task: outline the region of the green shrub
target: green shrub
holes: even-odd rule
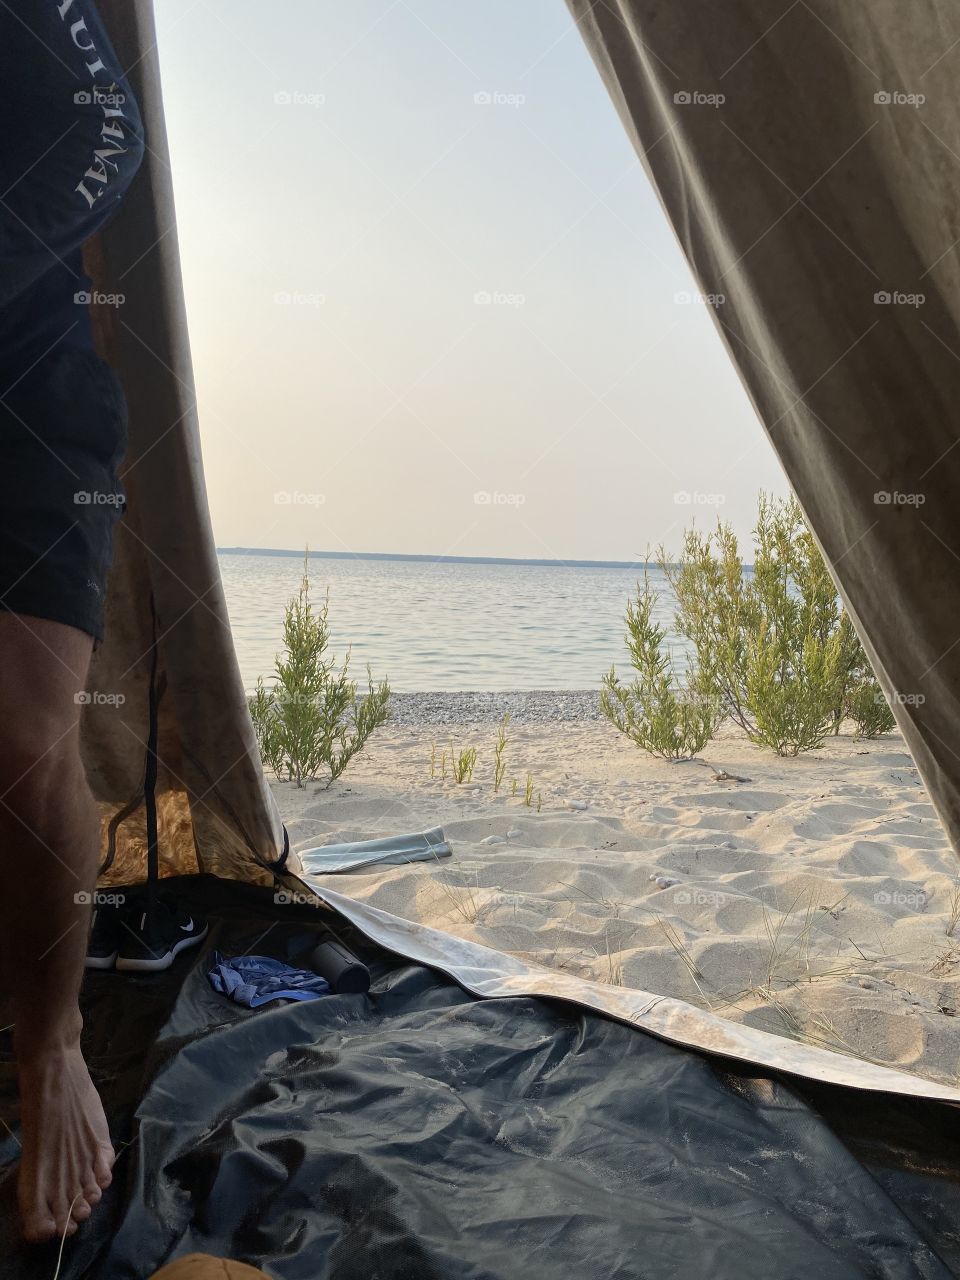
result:
[[[652,619],[658,598],[645,577],[642,587],[638,584],[636,601],[628,601],[626,616],[626,641],[636,676],[630,685],[621,684],[614,665],[604,677],[600,700],[601,711],[614,726],[647,752],[671,760],[688,759],[696,755],[713,735],[720,721],[720,700],[713,689],[702,684],[699,672],[693,671],[682,684],[677,682],[669,655],[663,649],[666,630]]]
[[[832,730],[835,736],[839,733],[843,721],[851,715],[851,700],[859,686],[867,679],[877,684],[861,643],[847,614],[843,612],[840,621],[840,642],[843,652],[841,666],[843,673],[834,712]]]
[[[374,686],[368,667],[367,693],[359,695],[357,682],[349,677],[349,649],[341,666],[326,656],[329,643],[328,613],[329,593],[318,612],[312,607],[306,558],[299,594],[287,604],[284,621],[284,650],[277,658],[273,685],[266,687],[261,676],[249,705],[262,757],[278,777],[294,781],[298,787],[326,772],[328,784],[340,776],[374,731],[388,719],[389,684],[386,679]]]
[[[867,738],[874,738],[893,731],[896,727],[896,719],[875,677],[870,672],[848,692],[846,707],[847,715],[854,721],[856,737]]]
[[[837,593],[820,551],[794,498],[779,502],[761,494],[755,536],[756,548],[752,575],[745,572],[736,538],[729,526],[719,523],[713,535],[688,530],[680,563],[671,565],[661,551],[661,565],[677,597],[676,629],[694,645],[700,688],[716,692],[724,711],[756,744],[770,747],[780,755],[794,755],[820,746],[829,730],[837,731],[850,695],[869,666],[855,632],[843,614]]]
[[[856,737],[873,738],[892,731],[896,726],[896,720],[848,616],[844,614],[840,622],[848,648],[844,686],[835,714],[834,733],[838,732],[843,719],[853,720]]]

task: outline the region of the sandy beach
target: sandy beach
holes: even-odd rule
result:
[[[437,862],[336,877],[336,889],[398,915],[575,975],[679,998],[741,1023],[956,1085],[960,1075],[960,869],[899,735],[863,742],[847,731],[799,759],[781,759],[730,730],[708,745],[700,762],[672,764],[646,757],[599,716],[596,692],[396,695],[392,718],[332,788],[273,783],[278,802],[296,849],[442,826],[454,855]],[[456,749],[478,748],[473,780],[456,784],[448,763],[451,739]],[[508,711],[505,782],[495,794],[493,776],[496,723]]]

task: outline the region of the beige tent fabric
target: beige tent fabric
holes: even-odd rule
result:
[[[201,870],[240,879],[270,880],[259,864],[275,861],[283,847],[282,825],[264,778],[234,652],[207,508],[162,105],[151,0],[101,0],[99,8],[139,101],[148,145],[143,165],[118,215],[85,251],[86,263],[100,292],[125,295],[122,307],[99,309],[95,319],[99,349],[120,376],[130,409],[130,446],[123,470],[129,510],[117,537],[107,605],[107,639],[95,656],[89,686],[94,699],[84,710],[83,742],[88,774],[105,816],[105,853],[112,824],[116,836],[105,880],[128,881],[144,874],[145,826],[142,795],[149,726],[148,699],[154,633],[157,641],[160,698],[158,810],[162,874]]]
[[[960,117],[956,89],[960,60],[960,22],[955,4],[929,0],[567,0],[573,15],[680,241],[735,364],[829,562],[955,849],[960,850],[960,529]]]

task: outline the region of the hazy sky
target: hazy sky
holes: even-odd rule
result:
[[[785,482],[703,306],[676,301],[692,279],[562,0],[181,0],[157,0],[159,40],[209,492],[218,544],[337,550],[631,560],[662,540],[674,548],[691,514],[711,522],[715,508],[746,533],[760,487],[785,493]],[[677,503],[676,494],[721,495],[722,506]]]

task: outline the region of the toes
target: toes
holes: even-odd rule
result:
[[[91,1180],[83,1186],[83,1198],[89,1206],[94,1206],[99,1203],[102,1197],[102,1191],[99,1185],[95,1181]]]
[[[57,1236],[57,1228],[53,1217],[49,1212],[41,1211],[23,1217],[23,1234],[26,1240],[31,1243],[39,1243],[47,1241]]]
[[[54,1213],[55,1225],[55,1231],[54,1233],[56,1237],[71,1236],[78,1230],[78,1224],[72,1217],[68,1216],[67,1210],[65,1209]]]
[[[56,1226],[56,1236],[73,1235],[77,1228],[79,1223],[86,1220],[92,1211],[90,1207],[82,1197],[78,1189],[72,1196],[69,1190],[65,1190],[51,1202],[50,1207]]]
[[[80,1198],[75,1203],[71,1211],[71,1217],[76,1222],[82,1222],[89,1218],[92,1212],[92,1207],[84,1198]]]
[[[115,1155],[112,1148],[100,1148],[94,1161],[93,1174],[98,1186],[102,1189],[106,1189],[112,1181],[111,1167],[115,1159]]]

